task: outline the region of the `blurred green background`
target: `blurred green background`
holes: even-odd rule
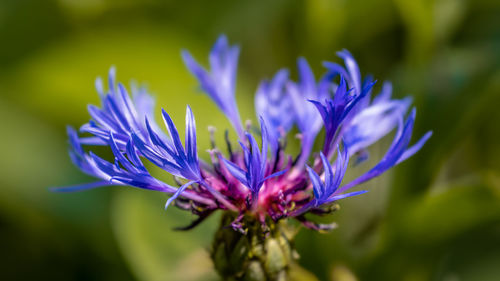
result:
[[[367,184],[369,194],[342,201],[340,211],[327,218],[338,222],[340,228],[327,235],[303,229],[295,242],[301,256],[300,263],[323,280],[446,280],[500,280],[500,34],[500,4],[493,0],[411,0],[194,1],[70,0],[2,0],[0,6],[0,280],[218,280],[205,253],[218,222],[216,216],[191,232],[175,232],[171,228],[187,224],[192,216],[174,209],[164,210],[165,194],[116,187],[69,194],[50,193],[47,187],[91,181],[71,165],[67,152],[65,125],[79,126],[88,120],[86,104],[99,102],[93,86],[96,75],[105,76],[111,64],[117,67],[119,80],[145,82],[160,106],[170,112],[177,123],[182,124],[186,103],[191,105],[197,118],[201,155],[208,146],[205,129],[210,124],[219,126],[219,136],[229,124],[209,100],[196,92],[196,83],[182,64],[180,50],[187,47],[204,64],[211,45],[220,33],[227,34],[231,42],[240,44],[242,50],[238,75],[237,97],[243,118],[253,118],[253,94],[260,78],[270,78],[280,67],[288,67],[296,78],[295,59],[305,55],[319,76],[323,60],[338,61],[334,52],[346,47],[355,55],[364,75],[371,72],[380,82],[386,79],[393,81],[396,98],[412,94],[418,113],[415,132],[416,138],[431,128],[435,134],[421,152],[389,173]],[[372,150],[373,158],[381,157],[385,147],[383,143]]]

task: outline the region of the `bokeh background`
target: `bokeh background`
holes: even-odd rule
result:
[[[1,0],[0,9],[0,280],[218,280],[205,253],[218,222],[216,216],[191,232],[175,232],[172,227],[185,225],[193,217],[172,208],[165,212],[163,206],[167,196],[159,193],[115,187],[70,194],[50,193],[47,188],[91,181],[71,165],[67,152],[65,125],[78,126],[87,121],[86,104],[99,102],[93,86],[96,75],[105,76],[110,66],[116,65],[120,81],[145,83],[156,98],[158,105],[167,109],[178,123],[182,124],[186,103],[191,105],[197,118],[201,153],[208,145],[205,129],[210,124],[218,126],[220,135],[228,123],[206,96],[197,93],[196,83],[181,62],[180,49],[187,48],[204,64],[211,45],[222,32],[242,47],[236,97],[243,117],[253,119],[253,94],[260,78],[270,78],[280,67],[287,67],[296,78],[295,62],[298,56],[305,56],[318,75],[323,71],[321,61],[339,61],[334,52],[346,47],[356,56],[363,74],[372,73],[379,81],[392,80],[396,97],[412,96],[418,109],[415,137],[432,128],[434,135],[420,153],[382,177],[367,184],[369,194],[341,201],[341,210],[326,219],[338,222],[340,228],[327,235],[303,229],[295,242],[301,256],[300,263],[323,280],[443,280],[447,281],[500,280],[500,23],[500,4],[493,0],[355,0],[200,1],[62,0]],[[373,148],[371,158],[381,157],[388,140]]]

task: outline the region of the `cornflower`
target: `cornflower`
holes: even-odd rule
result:
[[[369,76],[362,79],[357,63],[347,49],[337,53],[345,65],[325,61],[326,73],[317,80],[305,58],[298,58],[299,81],[292,81],[286,69],[279,70],[273,78],[260,82],[255,95],[256,114],[260,126],[243,128],[236,101],[235,87],[239,48],[228,44],[226,36],[220,36],[209,55],[209,69],[203,68],[186,50],[181,53],[188,70],[198,79],[201,90],[208,95],[228,119],[236,132],[239,147],[234,147],[226,132],[226,154],[218,148],[212,138],[209,163],[199,158],[198,153],[195,117],[190,107],[186,108],[185,135],[183,143],[174,123],[168,113],[161,109],[166,134],[155,121],[153,98],[142,88],[133,88],[131,96],[123,84],[116,82],[114,67],[109,71],[108,88],[105,92],[101,78],[96,79],[96,87],[101,100],[101,107],[89,105],[88,110],[92,119],[77,131],[69,126],[70,156],[74,164],[85,173],[99,180],[95,182],[55,189],[62,192],[85,190],[102,186],[121,185],[159,191],[170,195],[164,208],[172,205],[197,215],[198,219],[182,229],[191,229],[219,209],[225,212],[221,228],[216,236],[212,253],[215,266],[223,278],[242,278],[252,272],[255,276],[255,261],[265,260],[266,254],[262,257],[255,253],[257,245],[263,245],[267,253],[272,252],[271,240],[281,241],[279,222],[295,219],[307,227],[317,230],[331,229],[334,225],[320,225],[306,218],[307,213],[321,214],[332,210],[338,200],[362,194],[365,190],[352,191],[353,188],[382,174],[419,151],[432,134],[428,132],[411,146],[410,142],[416,114],[414,107],[408,115],[411,99],[391,99],[392,86],[386,81],[377,95],[373,93],[374,80]],[[346,171],[368,157],[367,148],[395,130],[395,134],[389,149],[376,165],[350,182],[343,182]],[[248,243],[245,253],[249,253],[236,268],[225,266],[237,248],[231,240],[240,241],[242,236]],[[257,261],[267,281],[273,280],[286,273],[293,258],[286,254],[284,264],[272,270]],[[174,177],[176,185],[166,183],[153,176],[143,163],[146,159]],[[293,126],[297,128],[301,149],[295,156],[285,149]],[[106,160],[89,151],[84,150],[83,146],[108,146],[114,155],[113,161]],[[322,150],[313,152],[314,143],[322,141]],[[317,135],[323,128],[325,137],[317,141]],[[227,234],[227,226],[241,235]],[[355,158],[355,165],[348,166],[350,158]],[[277,251],[281,253],[286,252],[281,245]],[[255,243],[251,236],[259,237]]]

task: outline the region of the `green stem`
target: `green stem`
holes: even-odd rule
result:
[[[242,222],[245,227],[245,233],[235,231],[230,225],[237,216],[233,213],[226,212],[222,217],[221,224],[215,236],[211,253],[215,268],[223,280],[246,281],[316,281],[317,279],[297,264],[298,255],[293,246],[293,239],[296,233],[296,229],[288,225],[283,221],[278,223],[268,222],[265,231],[260,222],[253,217],[249,216],[245,217]]]

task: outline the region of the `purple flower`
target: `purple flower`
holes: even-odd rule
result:
[[[162,192],[171,195],[165,206],[172,204],[200,216],[199,222],[217,210],[229,210],[239,213],[239,218],[249,214],[264,223],[270,218],[275,221],[294,217],[308,227],[314,225],[303,216],[306,212],[322,212],[325,206],[339,200],[366,192],[350,190],[360,184],[380,175],[419,151],[431,135],[430,131],[410,147],[410,142],[415,120],[415,108],[404,121],[411,102],[409,98],[400,100],[391,99],[392,86],[386,81],[378,95],[372,98],[372,90],[375,82],[369,77],[362,80],[358,65],[350,53],[345,50],[337,54],[344,60],[345,67],[334,63],[325,63],[326,72],[318,82],[305,59],[298,59],[299,82],[290,81],[287,70],[281,70],[269,81],[261,82],[256,93],[255,104],[261,128],[248,133],[243,130],[235,99],[235,83],[238,48],[229,46],[226,37],[220,36],[210,54],[210,71],[206,71],[195,62],[188,52],[183,52],[184,61],[203,89],[226,115],[238,133],[240,148],[235,149],[226,134],[227,153],[223,153],[214,143],[209,151],[211,164],[199,159],[195,119],[191,108],[187,105],[184,143],[167,111],[161,110],[166,133],[154,122],[153,99],[143,90],[132,90],[132,98],[123,85],[115,82],[115,72],[112,67],[109,76],[109,88],[106,93],[99,78],[95,84],[102,101],[101,107],[93,106],[88,107],[92,120],[80,128],[80,134],[69,126],[70,156],[74,164],[86,174],[98,179],[96,182],[56,189],[60,191],[75,191],[110,185],[130,186]],[[393,142],[383,157],[375,166],[351,182],[343,183],[344,175],[349,168],[349,158],[366,152],[368,148],[397,127]],[[149,172],[143,163],[145,159],[174,176],[175,185],[165,183]],[[287,137],[294,125],[300,133],[300,150],[296,155],[286,150]],[[113,154],[112,160],[101,158],[91,151],[93,146],[107,146]],[[311,154],[318,133],[323,127],[325,131],[322,150]],[[232,227],[241,227],[241,221],[234,221]],[[261,133],[260,147],[254,136]],[[87,153],[83,146],[90,147]]]

